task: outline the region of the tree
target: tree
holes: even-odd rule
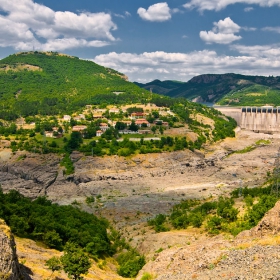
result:
[[[52,274],[51,275],[55,272],[53,271],[57,271],[61,270],[62,266],[61,263],[60,258],[56,257],[51,257],[53,258],[48,259],[45,264],[46,264],[47,267],[51,270],[52,270]]]
[[[157,127],[156,126],[152,126],[152,128],[151,129],[154,134],[155,134],[155,133],[157,129]]]
[[[81,143],[83,142],[82,136],[80,132],[74,131],[73,131],[70,136],[70,139],[66,145],[65,148],[68,151],[72,151],[79,148]]]
[[[78,248],[76,244],[72,243],[67,243],[65,247],[65,252],[63,256],[61,257],[61,261],[64,271],[68,274],[69,278],[71,278],[75,280],[79,280],[83,279],[82,274],[87,274],[89,269],[91,265],[89,258],[84,251],[80,248]]]
[[[126,123],[120,122],[118,121],[115,126],[115,129],[122,130],[123,130],[127,127]]]
[[[136,125],[134,119],[129,127],[130,130],[133,131],[138,131],[138,126]]]

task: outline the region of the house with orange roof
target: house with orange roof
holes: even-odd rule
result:
[[[146,124],[148,128],[149,126],[150,128],[150,123],[145,119],[136,119],[135,122],[136,125],[141,126],[143,125],[141,124]]]

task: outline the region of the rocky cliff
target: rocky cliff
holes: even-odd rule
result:
[[[18,260],[16,252],[16,246],[13,235],[11,233],[10,229],[5,223],[3,220],[0,220],[0,279],[7,280],[16,280],[25,279],[22,274]]]

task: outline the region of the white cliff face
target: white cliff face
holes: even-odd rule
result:
[[[18,260],[16,253],[16,246],[13,235],[11,233],[10,229],[5,223],[3,220],[0,220],[0,279],[7,280],[17,280],[24,279],[20,271]]]

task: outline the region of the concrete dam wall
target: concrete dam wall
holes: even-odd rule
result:
[[[263,107],[244,107],[240,108],[218,107],[214,108],[218,110],[224,114],[233,118],[236,120],[241,129],[244,129],[257,132],[270,133],[280,133],[280,107],[275,108],[271,107]]]

